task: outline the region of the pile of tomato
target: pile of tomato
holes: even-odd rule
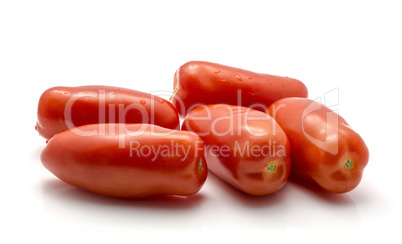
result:
[[[300,81],[296,79],[253,72],[210,62],[192,61],[181,66],[174,75],[173,93],[169,101],[159,96],[119,87],[103,86],[55,87],[48,89],[41,95],[38,106],[38,119],[35,129],[48,141],[41,154],[41,160],[45,168],[67,183],[95,193],[114,197],[135,199],[160,195],[175,195],[186,196],[195,194],[200,191],[210,172],[240,191],[252,195],[259,196],[271,194],[281,189],[291,177],[314,184],[330,192],[343,193],[353,190],[360,182],[369,158],[368,148],[359,134],[355,132],[343,118],[321,103],[308,99],[308,88]]]

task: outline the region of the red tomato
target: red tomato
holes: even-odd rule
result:
[[[223,104],[218,104],[198,107],[191,111],[184,120],[182,129],[195,132],[204,140],[205,155],[209,169],[220,178],[239,190],[252,195],[266,195],[277,191],[283,187],[287,181],[291,166],[290,157],[290,146],[286,135],[277,123],[269,116],[263,112],[248,108]]]
[[[79,87],[54,87],[45,91],[40,98],[38,108],[38,121],[36,127],[40,135],[47,139],[51,138],[55,134],[73,127],[87,124],[98,123],[145,123],[154,124],[171,129],[179,129],[179,118],[175,109],[171,103],[157,96],[133,90],[115,87],[103,86],[81,86]]]
[[[318,102],[303,98],[286,98],[275,102],[268,108],[267,113],[276,119],[287,135],[291,144],[292,152],[292,170],[290,174],[317,184],[328,191],[336,193],[342,193],[350,191],[356,187],[360,182],[362,178],[363,170],[367,165],[369,157],[369,152],[367,147],[360,135],[354,131],[342,117],[328,108]]]
[[[103,195],[122,198],[141,198],[159,195],[191,195],[197,193],[204,184],[208,172],[203,153],[203,142],[196,134],[185,131],[171,130],[154,125],[142,124],[111,124],[94,124],[77,127],[57,134],[51,138],[41,154],[41,160],[44,166],[57,177],[68,183],[86,190]]]
[[[180,116],[183,117],[194,108],[202,105],[215,104],[221,103],[249,107],[264,112],[270,104],[279,99],[286,97],[307,97],[308,93],[306,86],[300,81],[296,79],[253,72],[241,69],[213,63],[198,61],[191,61],[180,67],[176,72],[174,78],[174,93],[170,99],[173,104],[177,109]]]

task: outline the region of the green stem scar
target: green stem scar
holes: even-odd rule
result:
[[[351,169],[352,168],[354,164],[352,160],[351,159],[347,159],[344,164],[345,168],[347,169]]]
[[[275,171],[276,167],[276,163],[274,162],[273,162],[269,164],[266,170],[268,171],[266,172],[273,173]]]
[[[200,158],[198,166],[198,168],[200,171],[203,167],[203,162],[202,158]]]

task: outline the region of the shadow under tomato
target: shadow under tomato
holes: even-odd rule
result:
[[[286,183],[283,188],[276,192],[268,195],[260,196],[256,196],[245,193],[237,189],[226,182],[222,180],[211,172],[209,172],[208,179],[210,183],[215,189],[219,191],[219,195],[223,198],[229,198],[234,200],[227,200],[232,203],[234,202],[239,203],[245,206],[253,208],[260,208],[258,207],[265,208],[271,206],[279,205],[283,203],[283,199],[286,195]]]
[[[263,196],[256,196],[250,195],[239,190],[222,180],[211,172],[209,173],[205,191],[208,192],[209,205],[215,214],[210,218],[214,219],[207,224],[212,228],[221,228],[221,226],[225,226],[225,228],[243,229],[251,229],[261,231],[267,230],[276,231],[284,231],[288,225],[286,215],[289,210],[289,194],[287,184],[277,192]]]
[[[295,186],[297,188],[304,191],[308,194],[315,198],[317,198],[330,204],[345,205],[355,205],[352,199],[345,193],[339,194],[330,192],[325,190],[320,187],[319,186],[295,176],[290,175],[292,176],[289,177],[289,182]]]
[[[186,230],[192,230],[202,228],[204,223],[198,220],[198,214],[204,200],[204,196],[199,193],[195,195],[187,197],[171,196],[161,196],[137,200],[130,200],[108,197],[89,192],[70,185],[56,178],[42,179],[41,187],[43,208],[47,218],[55,225],[62,229],[75,229],[81,231],[89,228],[112,233],[129,233],[148,232],[156,230],[168,232],[179,229]]]
[[[190,209],[197,206],[204,200],[204,196],[200,193],[190,196],[179,196],[163,195],[140,199],[124,199],[105,196],[90,192],[68,184],[56,178],[44,180],[42,181],[41,185],[43,197],[46,199],[52,198],[52,202],[68,203],[69,202],[78,202],[91,204],[115,206],[130,208],[134,207],[167,209],[172,210],[179,210]]]

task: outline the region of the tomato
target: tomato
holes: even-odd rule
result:
[[[268,108],[267,113],[273,117],[280,125],[288,136],[292,150],[292,168],[291,175],[317,184],[328,191],[336,193],[342,193],[350,191],[356,187],[361,181],[364,169],[368,163],[369,153],[367,146],[359,134],[355,132],[343,118],[325,106],[315,101],[304,98],[285,98],[275,102]]]
[[[96,124],[86,125],[64,131],[53,136],[41,153],[41,160],[44,166],[57,177],[70,184],[89,191],[103,195],[128,199],[149,197],[159,195],[181,195],[185,196],[197,193],[203,185],[206,179],[208,171],[203,153],[203,142],[196,134],[185,131],[172,130],[154,125],[144,124],[110,124]]]
[[[41,136],[47,139],[51,138],[55,134],[73,127],[87,124],[98,123],[145,123],[154,124],[171,129],[179,129],[179,117],[173,105],[169,102],[157,96],[133,90],[115,87],[105,86],[81,86],[79,87],[54,87],[47,90],[41,95],[38,106],[38,121],[35,127]]]
[[[253,72],[241,69],[214,63],[199,61],[191,61],[181,66],[176,72],[174,78],[174,93],[170,99],[173,104],[177,109],[180,116],[183,117],[194,108],[202,105],[215,104],[221,103],[249,107],[263,112],[275,101],[281,98],[288,97],[307,97],[308,93],[306,86],[301,81],[291,78]]]
[[[265,195],[273,193],[277,191],[283,187],[287,181],[291,166],[290,155],[290,145],[286,135],[277,123],[269,116],[263,112],[248,108],[237,106],[222,104],[200,106],[191,111],[183,121],[182,130],[188,130],[196,133],[201,137],[204,142],[205,154],[209,170],[220,178],[239,190],[252,195]]]

